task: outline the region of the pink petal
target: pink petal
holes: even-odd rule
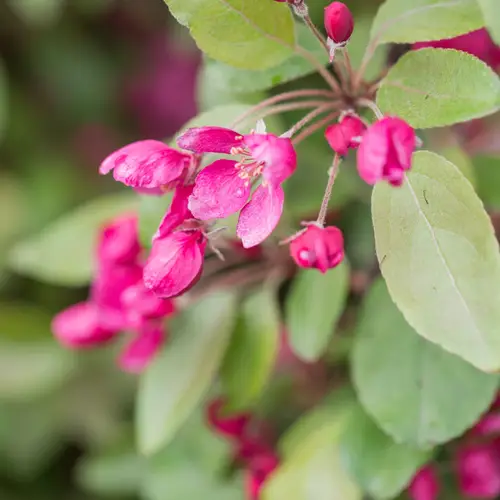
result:
[[[188,207],[188,203],[189,197],[192,193],[194,186],[195,185],[192,184],[188,185],[181,185],[176,188],[170,207],[163,218],[156,233],[153,235],[153,240],[157,238],[162,237],[173,231],[175,229],[187,219],[193,218],[193,215]]]
[[[226,415],[224,411],[225,400],[221,399],[216,399],[209,404],[207,410],[207,415],[208,423],[220,434],[228,437],[237,438],[242,438],[249,424],[252,415],[248,413],[238,413]]]
[[[360,177],[368,184],[374,184],[382,179],[383,175],[389,148],[389,144],[387,128],[387,124],[382,120],[373,124],[364,134],[357,155],[357,166]]]
[[[196,178],[193,193],[189,199],[189,208],[194,216],[198,219],[202,220],[206,220],[218,218],[225,218],[241,209],[247,201],[251,191],[250,183],[243,179],[239,175],[240,171],[235,168],[237,162],[222,159],[215,162],[203,169]]]
[[[177,138],[177,143],[180,148],[199,154],[204,153],[217,153],[230,154],[232,148],[241,146],[243,138],[239,133],[229,129],[220,127],[201,127],[199,128],[190,128]]]
[[[124,371],[132,373],[140,373],[147,367],[159,351],[164,343],[165,335],[160,325],[147,325],[139,333],[125,348],[118,359],[118,364]]]
[[[428,464],[420,469],[413,478],[408,488],[409,494],[412,500],[437,500],[439,492],[439,483],[435,468]]]
[[[161,238],[155,239],[148,260],[144,269],[143,279],[146,287],[161,297],[168,298],[177,296],[192,286],[201,275],[203,263],[206,240],[201,231],[178,231]]]
[[[263,171],[263,176],[272,186],[277,186],[293,174],[296,168],[297,158],[291,139],[278,137],[272,134],[250,134],[245,136],[244,141],[252,156],[258,162],[262,162],[266,165]]]
[[[114,169],[114,178],[128,186],[139,188],[154,189],[178,180],[184,173],[191,160],[191,155],[176,150],[159,141],[147,140],[130,144],[113,153],[101,163],[100,173],[105,174]]]
[[[416,145],[416,137],[414,129],[404,121],[396,117],[392,118],[389,118],[390,134],[392,143],[395,149],[400,167],[404,170],[408,170],[411,168],[412,158]]]
[[[137,216],[133,215],[126,215],[115,219],[102,228],[99,238],[97,253],[99,264],[107,263],[122,264],[134,263],[138,256],[141,250],[140,244],[138,238],[138,223]]]
[[[259,244],[267,238],[272,233],[279,221],[283,210],[284,198],[284,193],[281,187],[272,188],[271,186],[266,187],[261,185],[255,191],[251,199],[242,210],[237,225],[237,235],[242,241],[244,247],[248,248]]]

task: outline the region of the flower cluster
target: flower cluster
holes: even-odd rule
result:
[[[248,500],[259,500],[261,491],[265,482],[279,464],[279,459],[273,447],[270,443],[271,433],[264,422],[259,422],[249,413],[237,413],[229,415],[224,414],[224,400],[218,399],[211,402],[207,408],[207,420],[213,430],[225,438],[230,440],[233,445],[233,454],[235,462],[246,470],[246,490]]]

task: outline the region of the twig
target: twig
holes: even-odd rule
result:
[[[331,197],[333,188],[338,171],[341,160],[341,157],[337,154],[335,154],[332,166],[329,171],[329,177],[318,216],[317,223],[323,226],[325,221],[328,209],[328,205]]]

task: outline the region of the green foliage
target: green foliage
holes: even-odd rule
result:
[[[290,56],[295,44],[294,22],[291,13],[286,5],[281,5],[270,0],[248,3],[235,0],[165,0],[173,15],[183,24],[189,27],[192,36],[201,50],[214,59],[239,68],[256,70],[270,68],[282,62]]]
[[[402,187],[398,190],[382,183],[376,186],[373,193],[372,206],[377,253],[382,273],[387,283],[391,296],[408,321],[419,334],[485,371],[496,371],[500,366],[500,338],[498,334],[500,311],[497,305],[500,298],[500,259],[497,242],[488,216],[472,187],[455,166],[436,154],[424,151],[414,154],[413,168]]]
[[[487,207],[495,208],[496,209],[500,208],[500,191],[498,187],[500,184],[500,159],[486,156],[475,157],[474,160],[475,173],[478,180],[478,193],[481,199]]]
[[[294,352],[301,358],[308,361],[315,361],[322,355],[335,331],[335,327],[344,307],[349,285],[349,267],[345,259],[338,267],[323,274],[316,270],[306,269],[299,272],[293,283],[285,304],[287,329],[291,346]]]
[[[489,31],[492,37],[495,41],[497,45],[500,45],[500,17],[498,14],[498,4],[496,0],[477,0],[480,7],[482,11],[484,16],[484,20]]]
[[[460,358],[445,351],[416,334],[393,303],[382,279],[373,284],[366,299],[357,331],[351,363],[354,381],[359,397],[365,409],[375,420],[380,427],[397,441],[423,448],[449,441],[471,427],[488,408],[498,387],[498,376],[481,372]]]
[[[487,65],[475,57],[460,51],[430,48],[410,52],[398,61],[383,81],[377,95],[377,103],[382,111],[387,114],[398,115],[416,128],[429,128],[449,125],[482,117],[496,112],[500,106],[500,79]]]
[[[61,14],[63,6],[63,0],[7,0],[9,7],[24,21],[29,24],[44,26],[51,25],[58,19]]]
[[[137,208],[137,197],[131,193],[122,193],[105,196],[92,200],[70,213],[63,216],[37,234],[16,245],[10,253],[9,264],[17,272],[50,283],[67,286],[81,286],[87,284],[91,279],[94,266],[94,257],[96,238],[100,227],[115,216],[125,213],[134,213]]]
[[[481,12],[475,0],[386,0],[379,10],[372,27],[371,38],[374,43],[411,43],[420,41],[437,40],[454,37],[480,28],[485,25]]]
[[[152,237],[156,232],[163,217],[170,206],[172,199],[172,193],[167,193],[163,196],[151,196],[145,195],[139,197],[139,238],[142,245],[146,248],[151,247]]]
[[[235,298],[233,294],[219,292],[212,294],[198,302],[173,321],[171,327],[172,337],[167,346],[142,376],[138,394],[136,419],[138,446],[142,453],[150,455],[156,452],[170,441],[178,428],[185,420],[207,391],[223,358],[233,326],[235,311]]]

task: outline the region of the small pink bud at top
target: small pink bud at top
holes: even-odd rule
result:
[[[141,189],[156,189],[180,180],[184,177],[185,171],[192,160],[192,155],[172,148],[159,141],[151,140],[146,140],[133,143],[122,148],[108,156],[101,165],[99,170],[100,174],[106,174],[113,170],[114,179],[128,186]]]
[[[279,465],[279,458],[273,453],[267,453],[254,457],[251,461],[247,470],[246,483],[247,496],[248,500],[260,500],[261,495],[260,495],[265,482],[273,472]]]
[[[97,253],[99,264],[125,264],[134,263],[138,256],[141,250],[140,244],[138,238],[138,223],[136,215],[118,217],[102,228],[99,238]]]
[[[337,123],[329,126],[325,131],[325,136],[332,150],[341,156],[345,156],[348,152],[349,149],[356,149],[359,145],[361,141],[361,138],[366,129],[366,126],[360,118],[352,115],[346,115]]]
[[[242,438],[247,428],[251,418],[250,413],[241,413],[225,414],[224,409],[225,401],[222,399],[216,399],[209,404],[207,408],[207,419],[210,426],[216,430],[219,434],[233,438]]]
[[[145,286],[160,297],[167,298],[178,296],[194,285],[201,275],[203,267],[204,255],[207,240],[200,230],[191,230],[189,231],[177,231],[154,241],[148,260],[145,266],[143,275]]]
[[[140,373],[149,365],[163,345],[165,338],[162,326],[154,324],[145,324],[138,333],[136,337],[128,344],[120,355],[118,362],[119,366],[125,371],[131,373]]]
[[[298,266],[305,268],[315,268],[324,273],[329,269],[333,268],[339,265],[344,257],[344,240],[341,230],[334,226],[330,226],[325,228],[321,228],[315,225],[310,225],[298,236],[290,243],[290,254]]]
[[[431,465],[427,465],[418,470],[411,482],[408,488],[409,496],[414,500],[435,500],[438,498],[439,490],[439,483],[435,468]]]
[[[352,14],[347,6],[341,2],[333,2],[325,8],[324,19],[325,29],[330,40],[332,40],[335,45],[340,46],[345,44],[351,36],[354,28],[354,22]]]
[[[83,302],[74,305],[56,315],[53,320],[52,325],[52,331],[61,344],[67,347],[76,349],[80,348],[93,347],[103,344],[111,340],[117,332],[102,326],[100,320],[100,314],[96,305],[90,302]]]
[[[497,451],[492,444],[470,445],[459,449],[456,455],[456,463],[459,486],[463,495],[468,497],[486,499],[493,499],[500,495],[500,461]]]
[[[416,137],[414,129],[403,120],[397,117],[385,117],[369,127],[363,136],[357,157],[357,166],[360,177],[369,184],[374,184],[382,179],[395,186],[399,186],[403,183],[405,171],[411,169],[412,156],[416,146]]]

